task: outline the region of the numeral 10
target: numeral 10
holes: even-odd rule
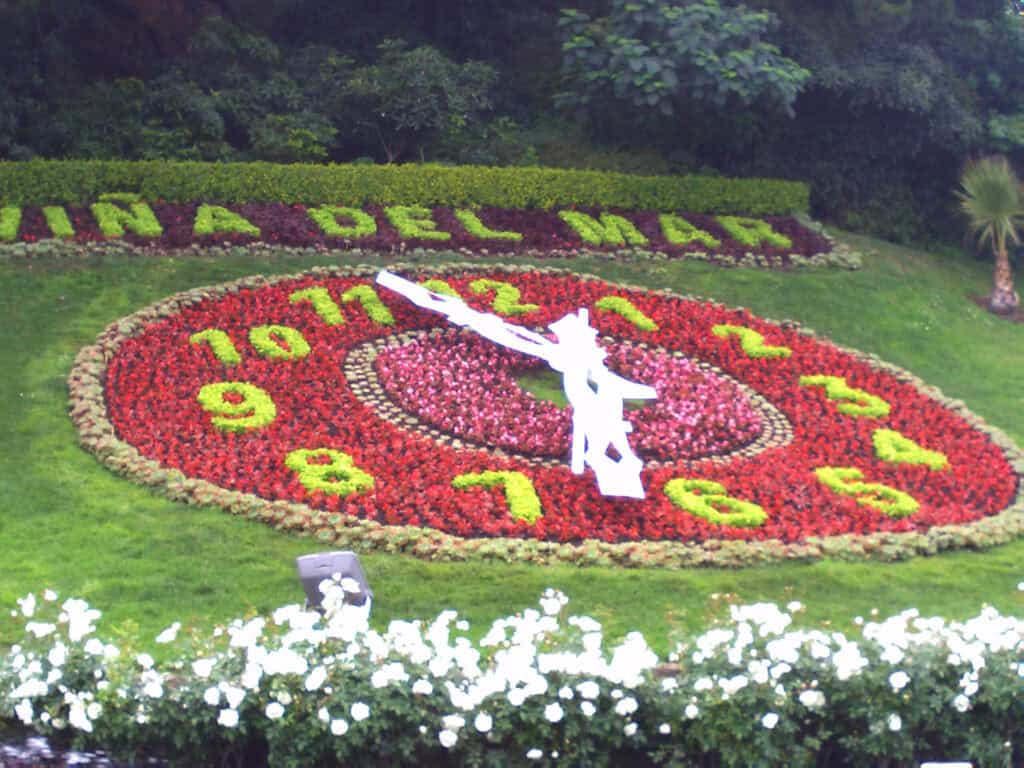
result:
[[[250,328],[248,335],[249,341],[257,353],[263,358],[276,361],[296,360],[304,358],[310,353],[310,346],[299,330],[286,326],[278,325],[263,325]],[[191,335],[189,340],[192,345],[208,344],[214,356],[222,363],[229,366],[235,365],[241,362],[241,353],[226,332],[215,328],[209,328]]]

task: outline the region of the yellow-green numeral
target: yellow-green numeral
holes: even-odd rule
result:
[[[309,302],[320,318],[329,326],[344,325],[345,321],[340,308],[330,295],[327,289],[321,286],[316,286],[305,289],[298,290],[290,294],[289,299],[291,303]],[[380,325],[393,325],[395,321],[391,312],[382,301],[373,287],[364,284],[351,287],[342,294],[342,303],[358,302],[371,320]]]
[[[456,489],[479,487],[489,489],[500,486],[504,488],[504,494],[511,516],[532,526],[542,515],[541,504],[533,485],[527,476],[520,472],[512,471],[486,471],[481,473],[460,474],[452,480],[452,487]]]
[[[328,326],[343,325],[345,321],[340,309],[330,295],[326,288],[319,286],[314,286],[309,288],[294,291],[289,296],[290,303],[295,304],[305,302],[310,303],[317,314]]]
[[[768,517],[762,506],[728,496],[722,484],[709,480],[676,478],[665,484],[664,493],[674,505],[687,512],[715,524],[749,528],[762,526]]]
[[[219,329],[211,328],[192,334],[189,339],[191,345],[197,345],[203,343],[207,343],[217,360],[228,366],[235,365],[241,362],[241,355],[227,333]]]
[[[355,466],[353,459],[348,453],[328,448],[300,449],[290,452],[285,459],[285,465],[291,470],[297,473],[299,482],[309,491],[319,491],[329,495],[345,496],[368,491],[374,488],[374,479],[370,474]]]
[[[800,376],[799,383],[803,386],[819,386],[824,387],[828,400],[842,401],[836,407],[837,411],[848,415],[874,417],[880,418],[888,415],[890,411],[890,405],[883,399],[859,389],[849,387],[844,378],[824,375]]]
[[[439,279],[429,279],[420,283],[421,286],[436,293],[456,298],[461,298],[458,292],[446,281]]]
[[[637,308],[629,299],[620,296],[608,295],[596,301],[595,307],[600,310],[615,312],[639,329],[652,332],[658,330],[659,326],[650,318]]]
[[[771,346],[765,344],[763,335],[752,329],[737,325],[720,324],[713,327],[712,332],[716,337],[723,338],[734,335],[739,337],[742,350],[749,358],[788,358],[792,353],[791,349],[784,346]]]
[[[372,321],[380,325],[393,325],[395,321],[391,312],[382,301],[373,287],[365,284],[355,286],[342,293],[342,303],[357,301]]]
[[[835,492],[844,495],[854,496],[858,504],[868,507],[894,518],[905,517],[917,511],[920,505],[913,497],[906,493],[879,483],[862,482],[863,473],[855,468],[833,467],[822,467],[815,470],[815,474],[821,482]]]
[[[949,467],[948,458],[940,452],[924,448],[917,443],[894,430],[884,429],[877,429],[871,434],[876,454],[880,459],[892,463],[901,463],[915,465],[924,465],[933,470],[943,470]]]
[[[301,333],[297,330],[286,326],[276,325],[254,326],[249,332],[249,338],[250,342],[259,355],[267,359],[280,361],[302,359],[310,353],[310,346]]]
[[[249,383],[233,381],[210,384],[203,386],[197,396],[198,403],[208,412],[212,414],[212,424],[223,431],[242,432],[261,428],[273,422],[276,417],[276,407],[269,394],[262,389]]]
[[[494,298],[492,302],[492,307],[498,314],[509,316],[524,314],[540,308],[535,304],[519,304],[521,294],[518,288],[507,282],[488,279],[478,279],[470,282],[470,288],[474,294],[480,295],[492,291],[494,292]]]

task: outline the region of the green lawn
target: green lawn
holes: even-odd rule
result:
[[[152,637],[175,619],[196,623],[226,620],[249,611],[265,611],[301,598],[293,558],[322,546],[215,510],[172,503],[111,474],[79,447],[66,411],[66,376],[76,352],[112,321],[177,291],[257,273],[297,272],[317,264],[366,262],[363,257],[257,258],[242,251],[230,257],[129,258],[115,254],[83,260],[0,261],[0,355],[0,434],[0,606],[29,591],[48,587],[85,598],[104,611],[107,630]],[[377,596],[373,622],[381,627],[392,618],[431,617],[444,608],[455,607],[481,630],[490,620],[533,604],[545,586],[559,587],[571,597],[570,609],[599,618],[613,637],[640,628],[658,651],[703,624],[728,601],[803,601],[809,620],[847,628],[853,616],[878,609],[883,616],[911,606],[952,617],[972,616],[984,602],[1010,612],[1023,612],[1024,541],[989,551],[960,553],[890,565],[837,562],[779,565],[735,571],[656,571],[433,563],[386,554],[362,557]],[[713,298],[775,319],[794,318],[844,345],[879,354],[956,397],[1020,443],[1024,442],[1024,327],[990,316],[968,298],[988,291],[990,266],[961,256],[928,254],[848,235],[865,254],[865,269],[855,272],[815,270],[790,273],[718,268],[697,262],[576,260],[558,264],[615,280]],[[15,640],[11,627],[0,622],[0,643]]]

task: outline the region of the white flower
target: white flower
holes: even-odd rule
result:
[[[584,716],[588,718],[592,717],[596,712],[596,708],[594,704],[590,701],[583,701],[580,705],[580,709]]]
[[[54,667],[62,667],[67,658],[67,650],[65,645],[61,642],[57,641],[49,652],[47,658],[50,664]]]
[[[43,597],[45,601],[51,602],[56,601],[59,595],[54,591],[50,589],[46,589],[43,593]]]
[[[557,600],[559,599],[551,597],[553,598],[542,598],[540,601],[541,608],[546,615],[557,615],[561,609],[561,603]]]
[[[671,726],[667,723],[662,723],[659,727],[659,733],[663,735],[669,735],[671,732]]]
[[[442,723],[445,729],[456,731],[465,726],[465,719],[459,715],[447,715],[442,718]]]
[[[438,733],[438,738],[441,745],[447,749],[451,748],[456,744],[458,737],[456,733],[445,728]]]
[[[537,760],[542,759],[543,753],[540,749],[534,748],[529,750],[526,754],[526,758],[530,760]]]
[[[25,626],[25,630],[33,635],[37,638],[42,638],[56,631],[56,625],[51,623],[35,622],[28,622]]]
[[[719,685],[726,696],[731,696],[748,685],[748,678],[743,675],[738,675],[734,677],[719,680]]]
[[[627,737],[631,737],[637,733],[638,727],[635,722],[631,722],[624,726],[623,732]]]
[[[104,654],[104,645],[98,638],[92,637],[84,644],[84,649],[87,654],[95,656],[99,656]]]
[[[204,701],[211,706],[218,706],[220,701],[220,692],[218,688],[214,687],[209,687],[204,693]]]
[[[685,716],[689,719],[694,719],[698,717],[699,713],[699,709],[697,705],[693,703],[687,705],[684,711]]]
[[[43,681],[35,678],[30,678],[14,689],[9,695],[10,699],[28,698],[32,698],[46,695],[49,689],[47,684]]]
[[[804,607],[802,603],[794,600],[788,603],[786,607],[789,612],[793,613],[801,611]]]
[[[626,697],[617,702],[615,706],[615,712],[622,716],[627,716],[635,712],[638,707],[636,700],[632,697]]]
[[[24,598],[20,598],[15,601],[20,605],[22,615],[27,618],[33,617],[36,606],[36,599],[34,594],[30,593]]]
[[[597,698],[600,693],[600,687],[596,682],[589,680],[581,683],[576,686],[576,689],[584,699],[592,700]]]
[[[238,708],[245,695],[245,690],[226,683],[222,683],[218,686],[224,694],[229,708],[234,709]]]
[[[92,732],[93,729],[91,721],[80,701],[76,700],[71,705],[68,716],[68,721],[76,729],[88,732]]]
[[[894,713],[889,715],[887,722],[889,730],[895,732],[899,731],[902,726],[902,722],[900,716]]]
[[[695,681],[694,686],[695,691],[700,692],[710,690],[714,688],[714,683],[710,677],[704,676]]]
[[[22,701],[14,708],[16,716],[26,725],[31,725],[33,718],[34,712],[31,701],[28,699],[22,699]]]
[[[217,723],[228,728],[232,728],[236,727],[239,721],[239,716],[237,710],[229,708],[220,710]]]
[[[802,691],[799,697],[799,702],[809,709],[814,709],[824,706],[825,702],[825,696],[821,691],[810,689]]]
[[[567,686],[563,686],[558,693],[559,698],[566,700],[572,700],[574,696],[573,690]]]
[[[336,736],[342,736],[346,734],[349,729],[349,726],[346,720],[340,718],[331,720],[330,725],[331,733]]]
[[[157,678],[149,681],[143,687],[142,691],[145,696],[156,699],[162,697],[164,690],[161,683]]]
[[[560,704],[555,702],[545,706],[544,715],[549,722],[556,723],[562,720],[564,716],[564,711]]]
[[[770,730],[774,729],[779,720],[778,713],[770,712],[764,715],[761,720],[762,726],[767,729]]]
[[[102,714],[102,706],[97,702],[90,702],[86,708],[86,713],[89,718],[95,720]]]
[[[508,692],[507,697],[510,704],[515,707],[518,707],[522,705],[526,698],[526,692],[521,688],[514,688]]]
[[[493,725],[493,719],[491,715],[482,712],[477,714],[476,718],[474,720],[474,726],[479,733],[486,733],[490,731]]]
[[[904,671],[900,670],[889,675],[889,682],[894,692],[898,692],[904,688],[910,681],[910,676]]]
[[[904,654],[902,650],[895,646],[888,646],[880,656],[881,660],[893,665],[899,664],[904,658]]]
[[[370,714],[370,709],[364,702],[354,702],[350,708],[350,714],[353,720],[360,722],[368,718]]]
[[[304,686],[307,691],[316,691],[323,685],[327,678],[327,669],[322,665],[315,667],[306,678],[304,682]]]
[[[266,706],[265,711],[266,717],[271,720],[277,720],[284,716],[285,710],[284,706],[277,701],[273,701]]]
[[[329,711],[326,707],[321,706],[318,710],[317,714],[318,720],[324,723],[329,723],[331,719]]]
[[[138,663],[142,668],[147,670],[153,667],[154,663],[153,657],[146,653],[142,653],[137,656],[136,659]]]
[[[1017,588],[1018,591],[1024,591],[1024,581],[1018,583]]]
[[[958,694],[953,701],[953,705],[959,712],[963,713],[970,709],[970,698],[963,694]]]
[[[156,637],[155,642],[162,644],[173,642],[176,638],[181,626],[181,622],[175,622]]]

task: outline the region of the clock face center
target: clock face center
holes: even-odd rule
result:
[[[359,346],[349,355],[345,367],[348,379],[370,384],[363,397],[382,417],[445,442],[451,440],[545,464],[566,464],[570,458],[571,408],[559,400],[561,386],[543,361],[496,345],[468,331],[454,329],[400,334]],[[644,381],[658,389],[657,400],[627,402],[626,416],[634,427],[629,442],[648,466],[713,458],[718,461],[752,455],[770,445],[782,445],[793,437],[787,422],[776,409],[739,382],[714,367],[665,350],[604,337],[600,340],[609,370],[627,379]],[[553,380],[546,384],[550,397],[538,397],[520,384],[522,378],[535,382],[546,376]]]

